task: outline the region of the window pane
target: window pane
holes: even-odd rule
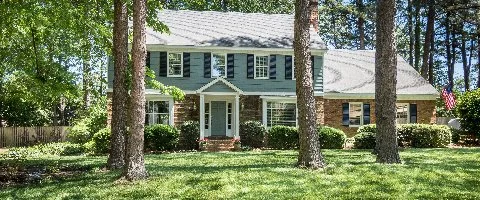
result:
[[[396,104],[396,120],[397,124],[404,124],[408,123],[408,104]]]
[[[169,75],[182,75],[182,53],[170,53],[168,54],[169,70]]]
[[[277,125],[294,126],[296,126],[296,104],[294,103],[289,103],[271,102],[267,102],[267,126],[270,127]]]
[[[356,126],[357,125],[361,125],[362,109],[362,104],[358,103],[356,104],[350,104],[349,115],[349,124],[352,125]]]
[[[147,101],[146,104],[146,113],[145,122],[147,125],[158,124],[169,124],[169,102],[167,101]]]
[[[225,62],[226,62],[224,54],[212,54],[212,77],[225,76],[226,74],[226,66]]]

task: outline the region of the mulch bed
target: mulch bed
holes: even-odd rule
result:
[[[61,180],[81,174],[91,170],[93,168],[90,166],[77,166],[73,165],[65,166],[33,166],[11,165],[7,165],[3,166],[0,166],[0,188],[9,186],[28,185],[26,184],[40,183],[45,180]]]

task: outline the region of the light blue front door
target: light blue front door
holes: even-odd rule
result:
[[[226,136],[226,102],[224,101],[212,101],[211,104],[211,131],[211,135],[214,136]]]

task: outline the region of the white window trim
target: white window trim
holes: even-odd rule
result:
[[[169,105],[169,125],[173,126],[174,124],[174,116],[175,118],[174,111],[174,102],[173,97],[146,97],[146,103],[148,103],[148,101],[168,101]]]
[[[407,123],[405,124],[409,124],[411,123],[410,120],[410,103],[396,103],[396,107],[398,104],[407,105],[407,111],[406,109],[407,113]],[[397,115],[397,110],[396,113]]]
[[[183,77],[183,61],[184,57],[183,56],[183,52],[167,52],[167,77]],[[179,75],[170,75],[170,67],[169,58],[169,54],[172,54],[170,53],[175,54],[181,54],[181,74]]]
[[[223,54],[225,58],[225,74],[223,76],[219,76],[225,78],[227,77],[227,55],[226,53],[212,52],[211,53],[211,78],[218,78],[218,76],[213,76],[213,60],[214,54]]]
[[[363,109],[363,102],[349,102],[349,127],[359,127],[363,125],[364,124],[363,115],[364,110]],[[360,125],[351,125],[350,122],[350,109],[352,104],[360,104],[361,110],[360,121]]]
[[[270,67],[269,69],[270,61],[270,55],[260,54],[254,54],[254,79],[265,80],[265,79],[269,79],[269,71]],[[257,72],[256,74],[257,69],[256,60],[257,60],[257,56],[267,56],[267,66],[266,64],[267,70],[267,76],[265,77],[257,77]],[[261,66],[264,67],[266,66]]]
[[[268,102],[285,103],[295,103],[296,105],[296,127],[298,127],[298,105],[296,99],[297,98],[287,98],[285,97],[281,98],[281,97],[277,99],[275,98],[262,98],[262,122],[264,126],[267,130],[271,128],[272,127],[268,127],[267,108],[267,104]]]
[[[295,73],[295,68],[294,55],[292,55],[292,80],[296,80]]]

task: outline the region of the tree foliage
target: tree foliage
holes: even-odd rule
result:
[[[456,109],[459,115],[462,128],[469,132],[469,133],[477,135],[477,137],[480,137],[480,131],[479,133],[480,127],[480,88],[472,91],[467,92],[459,98],[458,103],[457,101]]]

